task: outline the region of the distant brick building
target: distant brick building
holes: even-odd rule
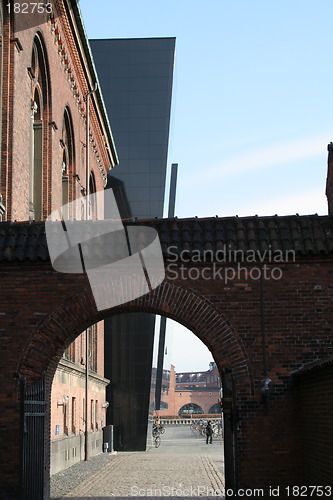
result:
[[[172,364],[170,370],[164,370],[162,384],[161,407],[159,414],[162,416],[175,417],[180,415],[207,414],[217,414],[221,412],[221,408],[220,404],[221,398],[221,383],[218,369],[216,363],[211,362],[208,371],[196,372],[183,372],[177,373],[174,366]],[[154,379],[153,377],[151,393],[151,402],[154,402]]]

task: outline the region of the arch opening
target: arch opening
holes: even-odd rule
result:
[[[210,302],[195,291],[183,288],[176,284],[165,281],[153,292],[128,303],[110,310],[97,311],[89,287],[77,287],[81,289],[65,299],[58,305],[30,336],[27,348],[20,364],[20,371],[23,376],[37,371],[30,369],[34,367],[37,350],[39,359],[39,365],[46,367],[46,396],[50,400],[51,386],[56,368],[65,348],[84,330],[91,325],[107,318],[126,313],[152,313],[171,318],[189,329],[206,345],[211,352],[221,374],[225,368],[232,369],[237,376],[237,391],[246,396],[250,395],[252,386],[246,359],[230,326],[221,313]],[[49,463],[49,441],[45,441],[46,464]],[[50,339],[47,351],[45,346],[44,338]],[[47,468],[45,481],[49,484],[49,472]],[[75,401],[72,401],[73,408],[77,408]],[[92,404],[89,411],[95,411]],[[182,304],[186,304],[186,308],[182,308]]]

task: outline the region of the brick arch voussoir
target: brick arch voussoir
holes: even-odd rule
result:
[[[195,334],[207,347],[211,352],[220,370],[224,368],[231,368],[237,379],[237,384],[248,394],[253,394],[253,383],[246,354],[243,350],[234,331],[222,312],[207,298],[191,287],[165,280],[162,284],[151,292],[132,301],[110,309],[98,312],[89,286],[75,293],[54,310],[47,317],[29,337],[25,351],[19,364],[18,370],[21,375],[33,379],[39,376],[42,371],[46,371],[51,381],[64,350],[78,335],[90,325],[113,315],[134,312],[146,312],[168,317],[183,325]]]

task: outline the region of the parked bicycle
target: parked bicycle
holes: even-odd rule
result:
[[[198,432],[201,436],[205,436],[206,432],[207,420],[203,419],[199,419],[201,420],[192,421],[191,425],[190,426],[191,430],[194,431]],[[218,437],[218,436],[222,435],[222,424],[219,422],[212,422],[211,426],[212,426],[213,433],[214,437]]]

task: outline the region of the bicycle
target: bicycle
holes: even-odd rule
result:
[[[157,427],[154,423],[152,433],[154,441],[155,448],[158,448],[160,446],[161,440],[160,435],[160,431],[159,427]]]
[[[160,436],[158,435],[156,436],[155,437],[154,442],[155,448],[158,448],[160,446],[161,440]]]

